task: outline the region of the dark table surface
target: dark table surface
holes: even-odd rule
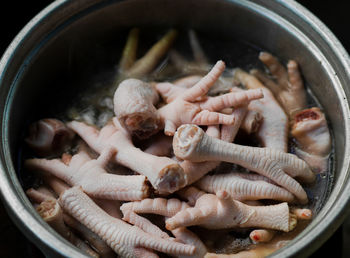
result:
[[[6,1],[5,5],[3,0],[0,6],[0,54],[1,56],[12,40],[28,21],[36,15],[42,9],[53,1],[51,0],[37,0],[33,1]],[[348,12],[346,1],[329,1],[307,0],[300,0],[299,2],[311,11],[325,23],[338,38],[346,49],[350,52],[350,34],[348,28],[349,24],[348,22],[349,10]],[[2,204],[0,202],[0,217],[2,222],[0,225],[0,252],[0,257],[43,257],[39,250],[25,238],[12,222],[6,213]],[[322,247],[310,257],[319,257],[332,249],[332,257],[350,257],[350,239],[347,238],[350,233],[350,228],[346,225],[350,225],[349,218]]]

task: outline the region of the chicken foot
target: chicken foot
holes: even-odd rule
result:
[[[197,162],[204,161],[224,161],[234,163],[240,165],[265,176],[271,179],[295,195],[301,203],[308,203],[307,195],[301,186],[293,177],[299,177],[305,182],[314,182],[315,176],[304,161],[301,160],[294,155],[267,148],[263,148],[244,146],[225,142],[211,137],[205,134],[202,129],[195,125],[182,125],[177,131],[174,137],[173,144],[174,152],[177,157]]]

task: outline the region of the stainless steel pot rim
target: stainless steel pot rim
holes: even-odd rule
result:
[[[32,237],[36,238],[44,245],[49,246],[64,256],[71,257],[75,257],[84,256],[74,247],[52,230],[47,228],[40,218],[28,210],[26,206],[29,202],[26,199],[23,190],[19,188],[19,192],[9,183],[8,177],[10,177],[13,184],[20,186],[19,182],[15,175],[13,166],[10,161],[5,159],[9,156],[8,143],[7,138],[2,136],[1,160],[0,187],[2,197],[5,203],[10,204],[7,208],[12,215],[18,217],[22,227],[26,227]],[[350,211],[349,203],[350,195],[350,184],[335,187],[330,195],[326,204],[322,211],[318,214],[317,221],[313,221],[311,225],[292,241],[293,248],[286,247],[274,253],[273,256],[290,256],[295,255],[306,256],[312,252],[324,242],[336,229],[343,221],[346,216]],[[287,0],[283,1],[277,0],[275,1],[266,1],[270,4],[278,4],[294,13],[306,22],[331,48],[333,53],[341,63],[348,76],[350,75],[350,60],[346,51],[330,30],[317,18],[302,6],[293,0]],[[4,76],[16,53],[26,39],[39,25],[55,15],[59,15],[59,11],[63,8],[72,7],[75,1],[63,0],[59,0],[52,3],[32,19],[19,33],[10,45],[4,54],[0,62],[0,85],[2,85]],[[345,131],[350,133],[350,114],[345,92],[340,86],[337,90],[338,95],[342,97],[341,102],[345,118]],[[350,144],[349,135],[346,136],[344,160],[342,170],[348,172],[350,161]],[[71,10],[73,14],[86,10],[86,6],[91,6],[104,2],[100,0],[91,0],[83,2],[85,4],[77,4]],[[2,119],[2,135],[6,136],[6,114]],[[317,240],[315,238],[305,237],[311,230],[314,235],[322,235],[322,238]],[[341,173],[341,177],[337,180],[343,182],[347,181],[348,177],[347,173]],[[231,0],[231,2],[242,3],[249,5],[249,1],[245,1]],[[264,6],[266,2],[259,0],[255,0],[256,4]],[[301,253],[297,250],[307,250],[306,247],[311,245],[314,246],[304,253]],[[339,81],[335,73],[334,79]],[[19,194],[22,198],[18,199]]]

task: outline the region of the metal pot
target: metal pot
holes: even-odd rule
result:
[[[2,58],[0,66],[1,156],[0,186],[3,200],[12,219],[28,238],[36,244],[47,256],[58,255],[73,257],[84,255],[55,232],[40,218],[26,197],[22,187],[18,173],[20,164],[18,153],[23,140],[23,134],[28,122],[38,117],[44,117],[47,105],[59,105],[60,100],[68,99],[72,89],[56,82],[63,77],[69,79],[74,71],[70,70],[72,49],[86,49],[86,42],[90,40],[95,44],[108,41],[115,32],[133,26],[191,27],[219,35],[231,35],[237,38],[242,38],[249,43],[276,54],[283,59],[294,58],[300,63],[305,80],[325,111],[333,132],[335,153],[334,184],[320,211],[307,228],[285,247],[273,254],[277,256],[308,256],[325,242],[343,221],[349,211],[350,185],[348,181],[350,154],[350,113],[347,99],[350,94],[350,65],[348,55],[334,35],[315,17],[299,4],[291,0],[281,1],[247,0],[177,0],[147,0],[109,1],[95,0],[77,1],[59,0],[54,2],[35,17],[17,36],[11,44]]]

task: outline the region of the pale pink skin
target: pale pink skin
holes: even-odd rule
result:
[[[206,194],[205,192],[201,191],[194,187],[186,187],[177,192],[177,194],[183,198],[188,200],[188,204],[192,206],[194,206],[199,198]],[[276,230],[264,229],[256,229],[251,232],[250,236],[254,242],[267,242],[271,240],[275,234]],[[312,214],[311,210],[307,209],[295,208],[291,208],[290,212],[295,215],[297,219],[303,220],[307,220],[311,219],[312,215]],[[254,201],[248,200],[250,201],[244,201],[245,204],[252,206],[262,206],[262,203],[258,201]],[[219,193],[220,194],[223,192]]]
[[[139,201],[124,203],[121,207],[123,214],[123,219],[131,224],[135,225],[139,227],[146,232],[158,236],[162,238],[169,238],[169,235],[163,231],[151,222],[137,214],[143,214],[145,213],[161,215],[165,217],[170,217],[176,214],[176,213],[189,207],[186,203],[174,198],[169,199],[161,198],[156,198],[152,199],[146,199]]]
[[[199,125],[208,125],[221,124],[230,125],[234,123],[234,118],[231,116],[217,112],[225,108],[247,103],[252,99],[257,99],[262,97],[262,92],[259,90],[250,92],[239,96],[231,93],[216,97],[210,98],[205,98],[208,91],[214,84],[224,70],[226,65],[221,61],[218,61],[211,71],[192,87],[186,90],[180,87],[175,86],[169,83],[164,83],[156,84],[156,88],[168,104],[157,110],[164,124],[164,131],[166,135],[173,135],[177,128],[182,124],[187,123],[191,123]]]
[[[151,144],[144,149],[144,152],[152,155],[159,156],[168,156],[171,154],[172,150],[172,137],[167,136],[162,133],[150,139]]]
[[[196,247],[196,250],[193,256],[177,256],[180,258],[200,258],[204,257],[207,252],[206,246],[204,244],[199,238],[199,237],[185,227],[181,227],[183,228],[178,228],[171,231],[172,233],[176,238],[177,239],[183,243],[192,245]]]
[[[36,209],[41,217],[54,229],[62,236],[87,254],[93,257],[99,257],[99,255],[93,250],[83,241],[75,236],[67,227],[64,222],[63,216],[63,212],[61,208],[56,199],[47,199],[40,203],[40,205],[36,207]]]
[[[197,162],[205,161],[224,161],[234,163],[240,165],[267,177],[271,179],[278,184],[295,195],[301,203],[305,204],[308,201],[306,193],[302,187],[293,177],[297,177],[306,182],[314,182],[315,176],[306,163],[292,154],[285,153],[274,149],[243,146],[216,139],[205,134],[202,129],[195,125],[182,125],[177,131],[174,137],[173,144],[174,152],[177,157]]]
[[[149,84],[140,80],[134,79],[126,79],[120,83],[114,95],[114,112],[121,125],[132,135],[136,135],[137,137],[142,139],[147,138],[160,130],[161,122],[155,106],[159,99],[158,92]]]
[[[197,75],[190,75],[178,79],[172,82],[172,84],[186,89],[190,88],[197,83],[203,78],[203,76]]]
[[[31,188],[26,191],[27,198],[28,197],[29,197],[31,201],[35,203],[40,203],[49,200],[56,200],[56,199],[53,194],[45,191],[39,190],[39,189],[37,190],[33,188]]]
[[[47,156],[56,155],[61,152],[63,152],[66,147],[71,144],[71,142],[74,136],[74,132],[67,128],[65,124],[61,120],[50,118],[42,119],[30,125],[29,130],[29,135],[25,140],[28,145],[37,155],[42,156]]]
[[[235,173],[231,173],[227,174],[218,174],[210,176],[208,175],[204,177],[197,181],[195,185],[204,191],[211,193],[217,193],[223,190],[227,192],[233,199],[241,201],[249,200],[270,199],[281,201],[291,202],[294,200],[294,196],[288,191],[273,184],[260,180],[252,181],[241,177]]]
[[[261,113],[254,110],[248,110],[248,111],[242,123],[240,128],[244,130],[246,133],[250,134],[259,132],[261,124],[263,123],[264,119],[264,118],[261,114]]]
[[[216,126],[209,126],[206,132],[210,136],[215,138],[219,138],[224,141],[231,142],[233,141],[238,131],[246,113],[246,107],[241,107],[236,109],[231,113],[235,117],[235,121],[234,125],[222,125],[221,130]],[[184,161],[180,163],[181,167],[183,168],[187,178],[188,186],[202,177],[210,171],[216,168],[220,163],[216,161],[192,162],[188,160],[184,160]]]
[[[123,212],[123,220],[142,229],[144,231],[150,234],[157,236],[161,238],[170,239],[169,235],[165,232],[163,231],[157,226],[147,219],[139,215],[135,212],[130,209],[124,209]]]
[[[144,231],[157,236],[164,238],[169,238],[169,235],[168,235],[148,220],[140,216],[136,213],[149,213],[156,214],[168,217],[175,215],[176,213],[189,207],[187,204],[176,199],[170,199],[156,198],[154,199],[146,199],[141,201],[125,203],[121,208],[124,215],[123,220],[124,220],[143,229]],[[186,244],[194,245],[196,247],[196,251],[194,255],[188,256],[177,256],[180,257],[203,257],[207,251],[205,246],[201,240],[192,232],[185,228],[179,228],[171,231],[176,238],[176,240]]]
[[[80,185],[91,197],[113,200],[139,200],[145,198],[148,194],[148,188],[145,177],[140,175],[130,176],[124,176],[109,174],[104,168],[109,158],[107,158],[102,155],[96,160],[90,158],[90,157],[84,150],[80,150],[78,154],[74,155],[70,161],[69,165],[65,165],[61,160],[57,159],[50,160],[44,159],[30,159],[25,161],[25,166],[32,170],[37,170],[49,173],[61,179],[71,186]]]
[[[228,77],[221,76],[216,82],[210,89],[208,92],[209,97],[210,96],[214,96],[221,95],[227,93],[229,93],[231,88],[233,87],[233,82],[232,78]],[[203,76],[195,75],[189,75],[184,77],[183,77],[176,80],[172,82],[172,84],[180,87],[188,89],[194,85],[203,78]]]
[[[255,243],[265,243],[271,241],[272,239],[275,235],[276,231],[274,230],[260,229],[256,229],[251,232],[250,235],[251,240]],[[311,220],[312,218],[312,211],[309,209],[304,208],[300,208],[290,207],[290,212],[295,215],[298,220]],[[256,205],[262,205],[260,204],[253,204]]]
[[[250,89],[259,89],[263,91],[264,97],[258,100],[251,101],[247,109],[260,113],[263,118],[262,122],[257,133],[257,135],[260,140],[262,145],[265,147],[271,148],[287,152],[288,148],[288,118],[286,114],[269,89],[266,88],[257,78],[250,74],[240,69],[235,69],[234,74],[234,78],[247,88]],[[234,91],[238,89],[233,89]]]
[[[140,174],[145,175],[155,189],[161,193],[171,193],[184,186],[186,182],[185,181],[183,170],[178,163],[169,158],[155,156],[144,152],[134,146],[128,133],[120,125],[116,118],[113,123],[109,123],[100,130],[80,122],[72,121],[67,125],[78,134],[92,149],[99,153],[116,150],[116,154],[112,158],[112,160],[135,171]]]
[[[174,82],[174,84],[166,83],[161,83],[156,85],[157,88],[166,102],[169,103],[173,101],[184,93],[185,89],[192,87],[196,83],[200,81],[204,77],[198,76],[189,76]],[[232,125],[222,125],[221,133],[218,128],[212,127],[206,132],[210,135],[217,138],[221,137],[221,139],[230,142],[232,142],[237,133],[244,118],[246,114],[246,108],[242,106],[242,107],[237,108],[233,111],[228,112],[227,115],[231,115],[235,119],[235,123]],[[187,178],[187,185],[191,184],[219,165],[220,162],[193,162],[185,160],[179,165],[183,168]],[[238,99],[248,95],[242,94],[238,94],[237,100]],[[237,103],[241,103],[239,100]],[[208,97],[209,100],[211,97]]]
[[[186,245],[151,235],[134,226],[131,226],[121,220],[111,217],[100,208],[78,187],[73,187],[62,194],[59,199],[60,203],[64,209],[69,214],[102,238],[111,248],[119,254],[123,255],[124,250],[127,246],[149,248],[162,252],[175,255],[182,254],[190,255],[194,253],[195,247],[190,245]]]
[[[136,213],[148,213],[161,215],[166,217],[170,217],[175,215],[176,213],[189,207],[190,206],[186,203],[174,198],[169,199],[161,198],[156,198],[152,199],[146,199],[139,201],[130,202],[124,203],[121,207],[122,212],[131,210],[132,211]]]
[[[287,70],[278,60],[278,59],[269,53],[265,52],[260,52],[259,58],[267,67],[272,75],[276,80],[276,82],[270,79],[260,71],[256,72],[256,71],[253,72],[273,93],[283,107],[291,121],[294,113],[306,108],[306,94],[302,78],[299,70],[298,65],[295,60],[290,60],[287,65]]]
[[[293,122],[294,121],[291,132],[292,136],[296,139],[297,147],[295,150],[297,155],[308,163],[315,173],[323,173],[327,171],[328,167],[328,162],[329,156],[331,149],[331,138],[327,122],[324,115],[319,108],[314,107],[312,108],[303,110],[295,114]]]
[[[296,220],[290,215],[287,203],[283,203],[275,205],[265,206],[249,206],[235,200],[231,199],[225,191],[222,191],[216,195],[210,194],[203,194],[197,199],[194,207],[188,208],[177,213],[166,221],[166,227],[168,230],[172,230],[176,228],[197,225],[210,229],[220,229],[246,227],[258,227],[281,230],[287,232],[293,229],[296,224]]]
[[[92,232],[79,222],[65,213],[62,214],[63,218],[64,224],[75,231],[78,232],[81,237],[89,242],[98,252],[101,256],[106,257],[110,256],[112,251],[105,243],[102,239]],[[42,186],[37,189],[38,190],[31,188],[26,191],[26,195],[35,203],[39,204],[51,200],[55,202],[57,201],[54,195],[48,188]],[[63,233],[70,236],[71,234],[70,230],[65,228],[61,224],[61,229],[57,231],[61,233],[63,228]],[[109,200],[100,200],[103,202],[109,202]],[[119,215],[121,213],[118,208]],[[98,200],[95,200],[95,203],[97,203]],[[68,185],[66,189],[69,189]],[[114,216],[109,213],[111,216],[116,217]],[[121,215],[118,216],[121,218]],[[102,206],[98,204],[100,207]],[[72,239],[75,241],[77,240]]]
[[[120,209],[121,204],[120,202],[115,200],[99,199],[93,198],[94,202],[110,215],[117,218],[121,218],[122,216]],[[45,184],[46,184],[55,192],[57,197],[61,195],[64,191],[69,189],[71,187],[70,186],[60,179],[56,177],[51,175],[48,175],[43,177]],[[69,162],[64,164],[69,165]]]
[[[232,125],[223,125],[220,133],[217,128],[217,132],[213,131],[213,137],[221,137],[221,139],[228,142],[232,142],[236,135],[246,114],[246,108],[243,106],[241,106],[230,112],[227,115],[235,119],[235,123]],[[187,183],[190,184],[194,182],[219,165],[219,162],[206,162],[196,163],[186,160],[181,163],[181,167],[184,169],[187,179]],[[186,80],[185,82],[177,83],[182,85],[178,87],[169,83],[162,83],[155,85],[167,103],[170,103],[183,94],[185,90],[181,87],[189,87]],[[232,98],[236,98],[236,103],[231,102],[232,106],[246,104],[251,100],[252,96],[250,93],[247,92],[233,93],[229,96]],[[217,100],[224,100],[220,97],[208,97],[208,101],[213,99],[213,102]],[[193,79],[187,79],[191,81]],[[223,108],[224,106],[220,107]]]

